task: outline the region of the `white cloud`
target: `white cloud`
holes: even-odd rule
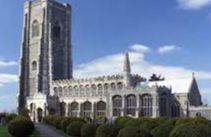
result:
[[[166,54],[172,52],[181,50],[181,48],[177,46],[173,45],[165,45],[163,46],[158,48],[158,53],[161,54]]]
[[[0,74],[0,87],[4,86],[5,84],[18,82],[18,76],[14,74]]]
[[[6,61],[0,60],[0,67],[5,67],[12,66],[16,66],[18,63],[14,61]]]
[[[139,44],[135,44],[131,46],[130,45],[130,49],[133,51],[144,53],[150,52],[150,48],[144,45]]]
[[[188,69],[180,66],[167,66],[156,64],[154,64],[150,62],[145,59],[145,54],[147,53],[133,51],[133,48],[129,53],[131,62],[132,72],[135,74],[140,74],[143,76],[148,77],[153,73],[162,74],[167,79],[173,79],[188,78],[191,76],[194,71],[198,80],[211,80],[211,72],[209,72],[197,70]],[[111,55],[110,55],[96,59],[90,62],[79,65],[74,71],[74,75],[79,78],[90,77],[100,76],[107,75],[118,74],[123,72],[124,53],[119,53]],[[129,48],[131,49],[131,45]]]
[[[196,9],[194,10],[200,9],[207,6],[211,4],[211,0],[177,0],[178,3],[180,8],[187,9]]]

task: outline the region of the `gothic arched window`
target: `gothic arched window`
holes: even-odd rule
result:
[[[53,29],[53,37],[59,39],[61,38],[61,28],[59,22],[58,21],[54,24]]]
[[[121,116],[122,102],[122,97],[117,95],[115,96],[114,96],[112,100],[113,110],[113,116]]]
[[[136,97],[135,95],[128,95],[126,99],[127,109],[127,115],[130,115],[135,116],[136,114],[136,108],[137,104]]]
[[[33,71],[37,70],[37,63],[38,62],[34,61],[32,63],[32,69]]]
[[[160,116],[164,116],[163,117],[168,115],[168,102],[167,95],[166,94],[162,94],[160,97]]]
[[[79,108],[79,104],[76,102],[72,102],[70,105],[70,115],[73,117],[77,117],[78,112]]]
[[[141,106],[142,104],[141,108],[143,108],[141,110],[142,116],[147,117],[153,116],[152,115],[152,96],[147,94],[146,94],[142,96],[141,101]]]
[[[82,106],[83,116],[88,117],[90,117],[91,116],[92,106],[91,102],[86,101],[86,102],[82,104]]]
[[[97,103],[97,115],[100,116],[105,116],[106,110],[106,103],[102,101],[101,101]]]
[[[36,20],[34,20],[32,24],[32,37],[36,37],[39,36],[40,31],[39,28],[39,22]]]

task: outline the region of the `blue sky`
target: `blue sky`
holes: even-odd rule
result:
[[[87,76],[105,75],[110,74],[121,73],[122,69],[123,54],[127,51],[131,52],[132,71],[147,77],[153,72],[162,74],[168,79],[177,79],[185,77],[191,77],[191,73],[195,71],[203,97],[211,103],[211,65],[210,61],[211,55],[211,40],[210,36],[211,30],[211,0],[163,0],[161,1],[149,0],[64,0],[58,0],[62,2],[67,2],[71,4],[73,9],[72,28],[72,38],[74,66],[74,73],[76,77]],[[0,111],[10,111],[16,109],[16,103],[18,67],[19,53],[20,49],[23,12],[23,4],[24,0],[6,0],[0,7],[0,25],[1,29],[0,34]]]

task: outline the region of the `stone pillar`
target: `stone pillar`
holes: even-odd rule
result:
[[[81,103],[79,103],[78,115],[77,113],[78,117],[82,116],[81,115]]]
[[[69,112],[68,111],[68,107],[69,107],[68,103],[66,103],[65,110],[65,116],[68,116]]]
[[[140,96],[138,95],[136,95],[136,109],[137,107],[136,112],[136,116],[138,119],[139,115],[139,109],[140,111],[139,104]]]
[[[125,116],[126,107],[125,100],[125,95],[122,95],[122,107],[121,116]]]
[[[95,107],[96,105],[95,104],[97,103],[94,102],[92,103],[91,114],[91,118],[93,118],[94,120],[95,116],[95,109],[96,111]]]
[[[159,117],[159,96],[155,94],[156,95],[152,95],[152,117],[154,118]]]

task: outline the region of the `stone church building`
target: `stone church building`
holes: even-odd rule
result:
[[[199,89],[195,77],[191,75],[190,79],[181,79],[184,85],[177,85],[178,81],[166,81],[148,82],[142,79],[141,75],[133,75],[131,72],[130,62],[128,53],[125,54],[125,60],[122,66],[121,75],[104,76],[86,79],[75,79],[73,76],[72,55],[71,34],[71,6],[68,4],[63,4],[53,0],[35,0],[25,2],[24,7],[24,19],[20,63],[20,80],[18,96],[18,103],[19,110],[27,108],[33,121],[42,121],[42,117],[48,115],[57,115],[77,117],[86,117],[105,116],[108,118],[114,118],[120,116],[143,117],[181,117],[201,115],[211,119],[210,113],[211,108],[203,106]]]

